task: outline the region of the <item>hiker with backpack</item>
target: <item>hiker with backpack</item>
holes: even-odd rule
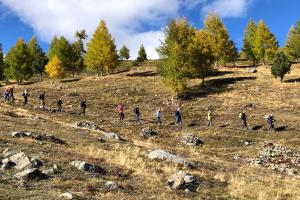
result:
[[[207,115],[208,123],[208,127],[212,127],[213,125],[213,118],[214,118],[213,114],[211,110],[209,110]]]
[[[183,124],[182,123],[182,119],[181,115],[180,110],[178,107],[175,112],[175,121],[174,126],[179,125]]]
[[[119,104],[117,108],[119,115],[119,121],[122,122],[123,122],[123,121],[125,117],[124,110],[125,106],[123,104]]]
[[[247,122],[247,117],[245,111],[241,112],[239,115],[240,120],[241,118],[242,124],[242,128],[244,129],[248,129]]]
[[[62,108],[63,102],[62,98],[59,98],[59,99],[56,104],[57,106],[57,112],[62,112]]]
[[[134,109],[133,111],[135,115],[136,123],[137,124],[141,124],[141,115],[140,110],[138,104]]]
[[[159,123],[160,127],[162,125],[161,116],[161,108],[159,108],[159,109],[156,113],[156,127]]]
[[[29,90],[25,89],[22,94],[22,96],[24,100],[23,104],[26,105],[28,104],[28,98],[29,96],[28,91]]]
[[[275,120],[273,116],[273,114],[269,114],[267,117],[267,121],[268,131],[270,131],[270,132],[275,130],[274,124]]]
[[[86,113],[87,104],[86,106],[86,100],[85,99],[81,101],[80,104],[80,114],[81,114],[85,115]]]
[[[9,101],[10,99],[10,93],[9,88],[7,88],[4,93],[4,99],[5,101]]]
[[[41,110],[45,110],[45,92],[41,93],[39,96],[40,104],[40,108]]]

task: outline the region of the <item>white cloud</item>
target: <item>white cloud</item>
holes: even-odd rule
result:
[[[203,15],[205,15],[210,12],[212,12],[217,13],[220,17],[224,18],[233,17],[240,17],[245,15],[246,13],[251,0],[215,0],[213,1],[209,1],[211,2],[206,4],[208,5],[203,6],[201,11]]]
[[[215,0],[210,4],[211,0],[0,0],[0,3],[6,7],[13,13],[19,17],[23,22],[32,27],[36,35],[45,42],[50,42],[54,35],[63,35],[72,41],[75,31],[85,28],[90,38],[102,18],[106,21],[109,29],[117,43],[118,47],[124,44],[130,47],[132,58],[136,57],[139,46],[144,43],[149,58],[157,58],[158,56],[155,50],[159,45],[164,36],[162,30],[169,18],[178,16],[181,8],[192,9],[198,8],[202,6],[202,12],[214,11],[218,13],[223,17],[238,16],[245,12],[245,8],[247,4],[246,0]]]
[[[72,40],[75,31],[83,28],[87,30],[89,36],[91,36],[102,18],[106,21],[110,31],[116,40],[119,47],[124,44],[128,45],[132,51],[132,57],[135,57],[140,44],[144,44],[150,58],[158,58],[155,49],[159,43],[159,41],[162,37],[161,26],[165,19],[176,15],[181,5],[181,0],[124,0],[63,0],[0,0],[3,5],[7,7],[13,12],[25,23],[31,26],[39,37],[43,40],[49,42],[54,35],[63,35]],[[144,32],[143,27],[145,24],[154,30]]]

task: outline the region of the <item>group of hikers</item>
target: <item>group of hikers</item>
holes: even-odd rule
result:
[[[7,88],[4,93],[4,100],[6,101],[10,101],[14,102],[15,101],[14,92],[14,87],[9,87],[11,88]],[[45,111],[46,109],[46,104],[45,102],[46,94],[47,93],[43,92],[39,95],[40,104],[39,108],[41,109],[39,110]],[[60,98],[55,102],[57,108],[49,111],[56,112],[62,112],[63,100],[64,99]],[[28,104],[29,96],[28,90],[26,89],[24,89],[21,95],[23,98],[23,104],[26,105]],[[86,113],[86,107],[87,109],[86,101],[84,98],[80,103],[80,113],[78,114],[82,114],[85,115]]]
[[[14,96],[14,87],[11,87],[6,89],[4,93],[4,97],[5,101],[10,101],[10,99],[13,103],[15,99]],[[270,131],[276,130],[274,128],[274,123],[275,121],[273,115],[274,114],[270,114],[266,116],[266,120],[269,132]],[[119,114],[119,120],[122,124],[125,118],[125,105],[123,104],[119,104],[117,108],[117,110]],[[181,125],[182,123],[182,118],[180,110],[180,108],[176,108],[174,115],[175,119],[174,126]],[[141,114],[139,106],[138,105],[134,107],[133,112],[135,116],[135,120],[136,124],[141,124]],[[242,111],[239,115],[243,129],[248,129],[247,119],[246,112]],[[208,109],[207,117],[208,123],[207,127],[213,127],[214,125],[213,121],[214,117],[213,113],[211,109]],[[86,113],[87,106],[86,101],[86,99],[82,99],[79,104],[80,110],[79,114],[85,115]],[[43,92],[39,95],[40,105],[40,109],[42,110],[46,110],[45,105],[45,98],[46,94],[47,93]],[[156,126],[160,125],[161,127],[162,123],[162,112],[161,108],[159,108],[156,113]],[[50,111],[58,112],[62,112],[63,100],[64,99],[60,98],[56,101],[56,109]],[[27,106],[28,102],[29,94],[27,89],[24,89],[21,95],[23,98],[23,104]]]

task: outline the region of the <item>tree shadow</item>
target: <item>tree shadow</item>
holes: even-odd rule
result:
[[[148,71],[144,72],[136,72],[131,74],[127,74],[126,76],[133,77],[150,77],[157,76],[157,73],[153,71]]]
[[[113,75],[125,73],[131,71],[128,69],[124,70],[122,70],[114,72],[111,74]]]
[[[62,83],[68,83],[77,82],[81,80],[80,78],[75,78],[77,79],[69,79],[59,81]]]
[[[178,97],[182,100],[190,100],[196,98],[204,97],[211,94],[216,94],[228,91],[231,88],[228,88],[228,85],[238,82],[246,80],[254,80],[257,78],[255,77],[234,77],[230,78],[226,78],[214,79],[206,81],[205,86],[203,86],[197,85],[189,88],[183,93]]]
[[[300,78],[297,78],[293,79],[286,80],[283,82],[289,83],[300,82]]]
[[[207,76],[209,77],[213,77],[222,76],[229,74],[233,74],[235,72],[231,71],[220,71],[216,70],[216,71],[209,72],[211,73]]]

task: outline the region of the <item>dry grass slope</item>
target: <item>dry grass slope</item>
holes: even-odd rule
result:
[[[188,100],[179,101],[183,116],[183,126],[175,128],[171,125],[173,118],[172,94],[164,87],[161,78],[156,74],[154,66],[143,66],[107,77],[99,78],[88,76],[75,81],[66,81],[53,85],[48,81],[16,87],[18,101],[14,104],[1,102],[0,115],[0,152],[6,148],[21,150],[32,156],[37,156],[43,161],[46,168],[56,164],[62,167],[63,173],[51,176],[49,180],[21,183],[12,177],[13,171],[0,171],[0,199],[56,199],[59,194],[65,192],[72,192],[85,199],[197,199],[299,199],[299,179],[268,169],[256,167],[233,159],[234,155],[238,154],[245,158],[253,157],[264,141],[276,142],[297,151],[300,144],[300,87],[299,83],[300,65],[294,65],[291,74],[287,75],[287,81],[282,84],[271,76],[269,67],[259,67],[257,74],[249,74],[245,68],[221,68],[220,72],[208,79],[206,88],[199,88],[200,80],[190,80],[187,94]],[[147,158],[149,151],[160,148],[182,156],[195,164],[195,168],[185,170],[196,176],[200,184],[196,193],[188,193],[181,191],[169,191],[163,186],[168,177],[183,168],[166,162],[152,161]],[[119,133],[126,142],[107,141],[101,144],[98,139],[101,135],[96,132],[74,128],[73,123],[86,120],[95,121],[106,131]],[[47,133],[66,141],[66,146],[48,143],[39,143],[31,139],[18,139],[9,137],[9,132],[18,130]],[[42,91],[46,91],[46,106],[53,106],[56,99],[62,95],[65,102],[63,113],[51,113],[38,111],[38,94]],[[74,160],[81,160],[99,165],[108,171],[104,176],[97,176],[74,169],[69,163]],[[185,132],[191,132],[206,142],[203,146],[194,148],[184,146],[177,140]],[[271,133],[266,131],[264,116],[269,113],[274,113],[277,126],[288,125],[287,131]],[[241,129],[238,114],[243,109],[247,111],[250,125],[264,125],[259,131],[245,131]],[[148,139],[141,139],[139,133],[143,127],[151,126],[159,132],[158,136]],[[116,111],[116,107],[121,100],[126,106],[126,124],[119,124]],[[216,117],[215,128],[207,128],[206,115],[209,105],[213,108]],[[134,125],[132,110],[134,105],[140,105],[142,114],[142,125]],[[86,97],[88,106],[86,117],[77,115],[79,100]],[[25,86],[30,92],[30,105],[22,107],[20,92]],[[154,127],[155,111],[161,107],[163,114],[163,127]],[[116,191],[109,191],[103,186],[108,179],[116,182],[122,187]],[[255,142],[250,146],[245,146],[240,140],[249,139]],[[255,108],[243,108],[249,103],[254,104]],[[223,129],[218,126],[226,123],[231,124]],[[192,123],[196,126],[186,126]]]

